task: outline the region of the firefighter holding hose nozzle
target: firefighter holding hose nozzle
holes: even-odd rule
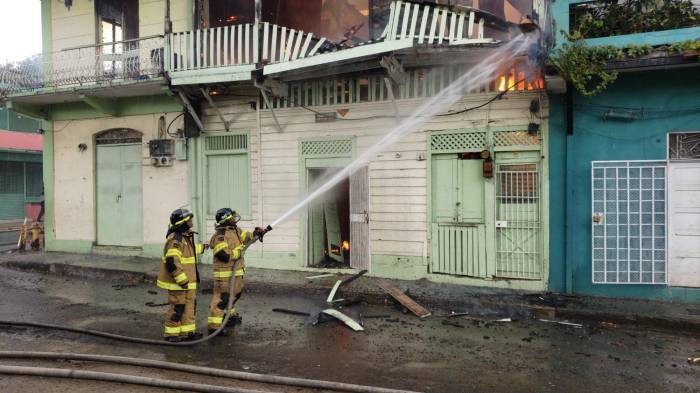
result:
[[[206,249],[209,245],[196,244],[194,240],[193,223],[193,213],[186,209],[176,209],[171,215],[164,252],[156,284],[159,288],[168,290],[168,309],[164,329],[164,337],[166,341],[175,342],[196,340],[202,337],[201,333],[196,333],[195,310],[195,303],[197,283],[199,279],[196,264],[196,257]]]
[[[244,253],[247,246],[258,240],[262,242],[264,234],[271,230],[269,226],[265,229],[256,227],[252,233],[236,226],[241,219],[240,215],[230,208],[222,208],[217,211],[215,217],[216,224],[215,233],[211,238],[210,245],[213,251],[214,285],[208,320],[208,331],[210,335],[219,328],[223,322],[230,295],[231,278],[234,277],[233,283],[235,287],[233,306],[230,311],[230,316],[227,325],[231,326],[241,322],[241,318],[236,311],[235,305],[240,297],[242,292],[245,269]],[[222,330],[219,335],[225,336],[226,332]]]

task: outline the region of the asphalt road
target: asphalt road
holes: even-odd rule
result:
[[[180,349],[137,345],[63,332],[0,326],[0,347],[6,350],[32,350],[105,354],[140,357],[236,370],[432,392],[697,392],[700,385],[700,367],[686,364],[687,356],[700,356],[700,336],[686,333],[640,331],[592,324],[577,328],[525,319],[510,323],[487,322],[456,318],[431,317],[425,320],[403,314],[391,306],[355,305],[348,314],[390,315],[384,318],[364,318],[365,331],[356,333],[334,320],[313,327],[309,318],[273,313],[272,308],[284,308],[315,313],[323,308],[325,299],[302,297],[296,294],[272,295],[254,292],[244,294],[239,307],[244,322],[229,336],[194,348]],[[147,307],[146,302],[165,303],[164,293],[152,294],[154,286],[112,287],[119,283],[87,280],[22,272],[0,268],[0,319],[33,321],[87,328],[139,337],[158,338],[161,332],[165,306]],[[96,382],[8,376],[0,376],[0,391],[5,392],[171,392],[165,390]],[[125,373],[287,392],[306,392],[300,389],[272,387],[237,381],[228,381],[139,368],[77,362],[21,362],[0,358],[0,363],[70,368]],[[205,321],[209,294],[199,294],[198,321]]]

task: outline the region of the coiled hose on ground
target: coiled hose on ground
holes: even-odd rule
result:
[[[305,379],[227,370],[147,359],[116,356],[67,353],[11,351],[0,351],[0,359],[49,360],[66,360],[100,362],[123,365],[153,368],[216,377],[229,378],[248,381],[305,388],[323,389],[359,393],[415,393],[417,392],[335,382]],[[3,367],[16,367],[14,366],[0,366],[0,373],[15,374],[14,369],[3,370]],[[81,379],[93,379],[88,375],[72,374]],[[42,375],[49,376],[69,377],[64,375],[47,374]],[[212,392],[218,390],[196,390],[188,389],[186,390]],[[234,392],[232,389],[225,392]],[[52,369],[65,371],[65,369]],[[150,385],[166,387],[161,385]],[[98,379],[106,381],[108,379]]]

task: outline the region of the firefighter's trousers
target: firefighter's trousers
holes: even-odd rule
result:
[[[195,314],[195,308],[196,290],[193,289],[189,290],[172,290],[168,291],[168,302],[169,306],[166,317],[164,331],[164,337],[179,336],[186,336],[196,331]]]
[[[209,310],[208,325],[208,329],[218,329],[222,323],[225,316],[225,311],[229,301],[230,281],[231,274],[235,274],[234,284],[236,289],[234,296],[234,303],[231,310],[231,316],[237,315],[235,303],[240,297],[243,287],[243,281],[244,269],[239,269],[234,272],[230,270],[227,272],[215,272],[215,278],[213,292]]]

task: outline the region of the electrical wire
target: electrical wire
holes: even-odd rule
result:
[[[463,109],[463,110],[441,114],[436,115],[436,117],[450,116],[465,113],[474,110],[479,109],[488,105],[495,101],[500,99],[506,94],[513,88],[519,84],[525,81],[524,77],[523,79],[515,82],[510,86],[487,101],[479,105],[472,107]]]
[[[184,116],[185,112],[182,112],[173,119],[171,121],[167,127],[166,130],[166,132],[169,136],[174,137],[178,136],[177,133],[170,133],[170,128],[176,120],[183,116]]]

